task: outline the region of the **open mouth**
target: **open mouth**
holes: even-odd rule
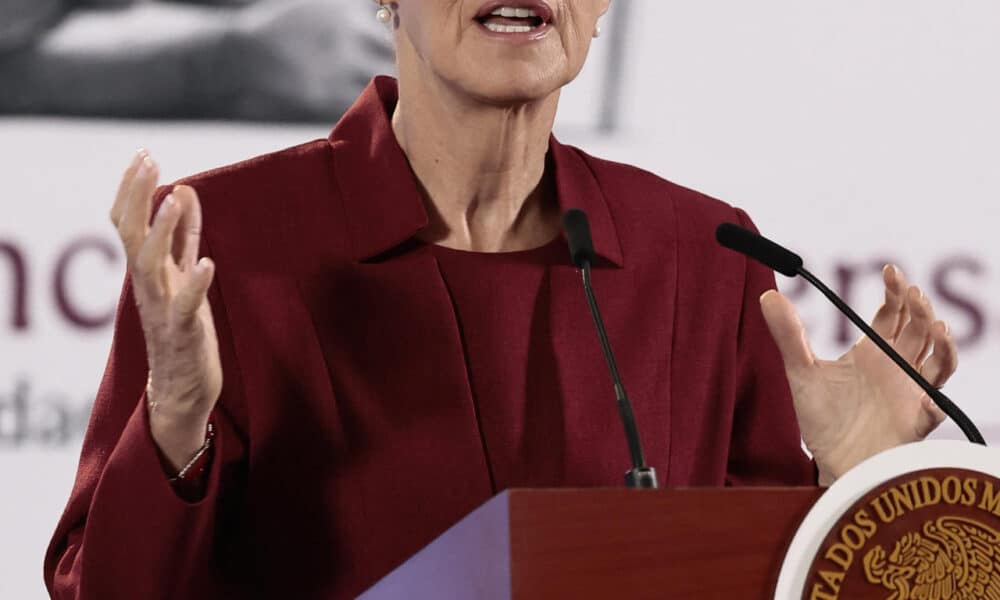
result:
[[[528,7],[524,6],[494,5],[490,7],[484,7],[483,13],[475,19],[485,28],[494,33],[509,34],[530,33],[538,31],[549,25],[552,19],[551,12],[543,5]]]

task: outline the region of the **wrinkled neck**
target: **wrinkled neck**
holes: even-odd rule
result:
[[[431,77],[406,77],[401,75],[399,100],[392,118],[393,130],[421,186],[431,223],[420,237],[426,241],[461,249],[484,251],[520,250],[545,244],[558,232],[558,209],[553,182],[546,175],[546,155],[558,101],[558,92],[540,101],[508,106],[492,105],[464,95]]]

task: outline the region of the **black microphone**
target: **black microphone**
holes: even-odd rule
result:
[[[632,468],[625,474],[626,486],[630,488],[655,489],[658,485],[655,469],[646,465],[639,434],[630,402],[625,392],[591,283],[591,265],[595,256],[588,218],[582,210],[572,208],[564,215],[563,226],[567,235],[572,261],[582,272],[584,290],[613,383],[619,411],[624,427],[632,463]]]
[[[853,323],[914,381],[919,385],[942,411],[955,422],[970,442],[986,445],[982,434],[963,411],[941,391],[933,386],[915,369],[883,338],[876,332],[834,292],[813,274],[803,267],[803,261],[798,255],[758,234],[731,223],[723,223],[716,229],[716,239],[723,246],[745,255],[760,262],[774,270],[790,277],[801,276],[820,291],[825,296]]]

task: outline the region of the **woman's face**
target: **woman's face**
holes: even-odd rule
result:
[[[401,73],[401,75],[435,76],[462,93],[491,104],[513,104],[545,98],[574,79],[583,67],[599,18],[608,10],[611,0],[394,0],[391,4],[396,13],[397,50],[401,70],[420,69],[420,73]]]

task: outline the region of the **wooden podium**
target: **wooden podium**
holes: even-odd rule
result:
[[[683,489],[646,491],[622,489],[562,490],[513,490],[500,494],[476,510],[361,596],[361,600],[432,599],[495,600],[508,599],[709,599],[714,598],[771,599],[783,558],[797,527],[823,491],[818,488],[745,488],[737,489]]]

